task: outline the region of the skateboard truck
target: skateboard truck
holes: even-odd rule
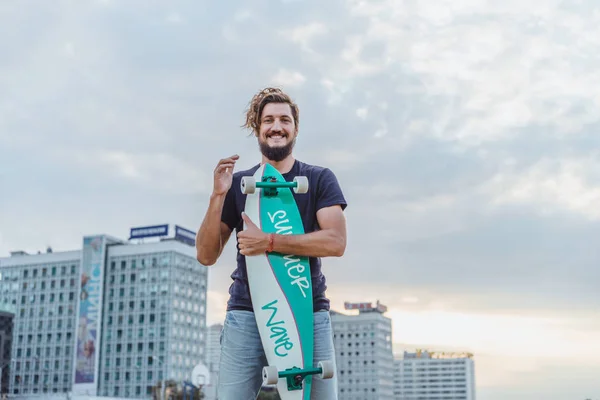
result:
[[[282,371],[278,371],[276,366],[268,366],[263,368],[263,380],[268,384],[276,384],[279,378],[286,378],[287,387],[289,391],[302,390],[304,378],[309,375],[313,375],[320,374],[322,379],[329,379],[333,377],[334,373],[333,363],[330,361],[320,361],[317,368],[305,368],[303,369],[295,367],[287,369]]]
[[[265,196],[269,197],[273,197],[277,196],[278,192],[277,188],[281,186],[275,185],[271,185],[273,186],[264,186],[264,192]],[[277,181],[275,177],[265,176],[263,176],[262,181],[264,183],[276,183]]]
[[[321,369],[317,368],[302,369],[298,368],[292,368],[281,372],[277,375],[282,378],[286,378],[287,386],[289,391],[296,390],[301,390],[303,385],[304,378],[309,375],[317,374],[321,374]]]
[[[240,183],[242,194],[251,194],[255,193],[257,187],[264,189],[264,194],[269,197],[276,196],[278,193],[277,188],[289,188],[293,189],[295,193],[303,194],[308,192],[309,183],[307,177],[303,176],[296,176],[292,182],[283,181],[277,181],[275,177],[269,176],[264,176],[260,182],[256,181],[253,176],[243,176]]]

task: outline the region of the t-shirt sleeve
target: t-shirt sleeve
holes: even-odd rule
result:
[[[237,209],[236,205],[234,187],[233,185],[228,191],[226,195],[222,211],[221,220],[223,222],[233,231],[237,226],[241,220],[241,216]]]
[[[336,205],[340,205],[343,211],[347,207],[347,203],[335,174],[329,169],[325,168],[321,174],[317,190],[316,207],[316,212],[322,208]]]

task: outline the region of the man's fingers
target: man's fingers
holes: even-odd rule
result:
[[[242,219],[250,226],[256,226],[250,218],[245,212],[242,212]]]
[[[217,164],[216,168],[220,168],[225,165],[230,165],[228,166],[235,165],[235,160],[222,160]]]
[[[233,155],[233,156],[219,160],[216,167],[215,168],[214,172],[215,174],[220,173],[224,171],[226,172],[233,169],[235,165],[235,162],[239,159],[239,155]]]
[[[230,162],[232,163],[227,163],[219,164],[215,170],[217,173],[225,171],[225,170],[230,168],[234,168],[235,164],[236,163]]]
[[[252,255],[256,253],[250,249],[246,248],[240,248],[240,254],[244,255],[245,256]]]
[[[237,161],[239,158],[239,156],[237,155],[233,155],[233,156],[219,160],[218,165],[225,163],[229,163]]]

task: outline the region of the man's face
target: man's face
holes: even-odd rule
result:
[[[290,154],[294,146],[297,134],[296,127],[290,106],[286,103],[269,103],[263,109],[261,117],[258,139],[259,144],[262,154],[268,159],[274,161],[281,161]]]

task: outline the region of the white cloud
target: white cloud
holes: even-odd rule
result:
[[[311,22],[311,23],[294,27],[294,28],[282,30],[281,35],[287,36],[291,41],[300,45],[301,49],[309,53],[314,53],[310,43],[317,37],[324,34],[328,31],[326,24],[319,22]]]
[[[243,22],[251,19],[254,17],[254,13],[250,10],[248,9],[242,9],[236,11],[232,19],[236,22]]]
[[[185,193],[209,193],[212,189],[212,179],[205,170],[183,161],[168,153],[138,154],[116,150],[114,151],[92,152],[71,154],[71,158],[75,159],[79,165],[95,169],[99,171],[110,171],[114,176],[148,188],[152,188],[167,192],[184,194]]]
[[[175,24],[179,24],[183,22],[183,19],[180,13],[175,11],[174,11],[172,12],[171,12],[167,15],[166,20],[167,23]]]
[[[481,191],[491,197],[491,207],[498,207],[509,205],[518,205],[530,207],[531,211],[544,215],[551,215],[557,212],[571,212],[593,220],[600,219],[600,185],[591,183],[589,179],[592,174],[597,180],[600,176],[600,163],[598,159],[589,158],[587,159],[565,159],[559,160],[545,159],[541,160],[524,171],[510,166],[503,172],[498,173],[488,182],[481,187]]]
[[[72,57],[76,55],[76,52],[74,44],[71,42],[67,42],[64,46],[64,50],[66,55]]]
[[[301,85],[306,81],[306,77],[298,71],[292,71],[284,69],[280,69],[275,76],[271,79],[271,83],[275,85],[279,85],[285,87],[297,87]]]
[[[347,46],[342,52],[341,62],[332,64],[334,83],[344,82],[349,79],[377,73],[388,65],[401,66],[403,70],[416,74],[423,85],[420,94],[426,97],[436,97],[437,114],[422,132],[441,140],[453,140],[468,146],[512,137],[519,128],[537,124],[554,127],[559,134],[577,133],[588,123],[600,120],[600,92],[589,89],[600,86],[600,68],[587,56],[600,46],[600,15],[571,9],[558,1],[542,1],[524,2],[515,0],[496,5],[477,0],[445,1],[435,3],[384,1],[376,2],[351,1],[353,15],[368,18],[370,24],[364,33],[347,39]],[[384,48],[376,61],[367,61],[360,56],[364,45],[373,42],[384,43]],[[398,81],[398,91],[403,92],[413,89]],[[398,68],[390,67],[389,73]],[[562,35],[553,35],[558,30]]]
[[[442,236],[462,231],[475,222],[469,200],[473,189],[466,189],[460,192],[442,191],[417,195],[412,192],[411,186],[405,187],[395,182],[392,174],[387,180],[381,183],[370,183],[368,179],[361,181],[350,179],[352,186],[351,194],[363,195],[352,199],[352,216],[351,220],[360,225],[365,232],[377,232],[376,236],[365,235],[365,241],[373,240],[379,243],[397,243],[423,240],[429,238]],[[376,211],[372,208],[375,201],[377,205]]]
[[[366,160],[365,156],[359,152],[352,150],[340,148],[334,149],[329,149],[329,148],[322,151],[319,162],[324,165],[335,165],[335,171],[354,170],[355,168]]]
[[[356,110],[356,114],[361,120],[365,120],[367,118],[368,114],[368,108],[366,107],[361,107]]]
[[[327,101],[328,105],[336,105],[341,103],[345,95],[350,91],[350,87],[347,83],[339,82],[336,78],[334,74],[330,75],[321,79],[320,84],[325,88],[329,95]]]
[[[362,34],[349,36],[345,41],[345,46],[341,51],[341,63],[344,67],[344,70],[338,70],[339,76],[343,79],[348,80],[352,78],[357,78],[370,75],[384,70],[389,66],[391,59],[387,58],[370,62],[364,60],[361,54],[367,42],[367,41]]]
[[[376,130],[373,136],[376,138],[380,138],[386,135],[387,135],[388,131],[387,127],[385,126],[382,127]]]

